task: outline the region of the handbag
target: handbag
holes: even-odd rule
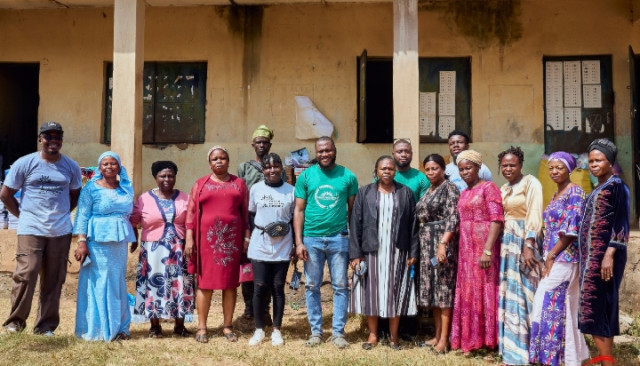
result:
[[[288,222],[280,221],[276,221],[262,227],[255,225],[255,227],[261,230],[265,233],[271,237],[280,237],[284,236],[288,234],[290,230],[290,226]]]
[[[240,264],[239,282],[243,283],[244,282],[250,282],[254,280],[254,276],[253,272],[252,265],[251,263]]]

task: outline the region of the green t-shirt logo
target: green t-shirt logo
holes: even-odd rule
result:
[[[330,209],[336,206],[339,200],[339,194],[335,192],[334,186],[329,185],[322,185],[315,191],[315,201],[317,205],[321,208],[326,209]]]

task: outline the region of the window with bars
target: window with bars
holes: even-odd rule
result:
[[[145,62],[143,76],[143,144],[199,143],[203,143],[205,136],[205,114],[206,94],[207,62]],[[112,134],[111,125],[113,81],[113,65],[110,61],[106,66],[106,81],[104,127],[104,143],[110,143]]]

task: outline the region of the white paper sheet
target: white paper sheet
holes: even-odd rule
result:
[[[582,107],[582,93],[580,84],[572,84],[566,85],[565,83],[564,92],[564,107]]]
[[[455,116],[455,94],[449,93],[438,93],[438,116]]]
[[[440,116],[439,119],[438,130],[438,134],[441,138],[445,139],[448,138],[449,133],[455,129],[455,116]]]
[[[546,100],[545,103],[546,107],[556,108],[563,106],[563,90],[562,85],[552,85],[546,84],[546,91],[545,96]]]
[[[439,71],[439,87],[441,93],[451,93],[455,94],[456,90],[456,71]]]
[[[436,130],[436,92],[419,92],[419,134],[423,136],[432,135],[430,136],[435,136]]]
[[[564,117],[563,108],[559,107],[554,108],[546,108],[546,114],[547,126],[551,128],[552,130],[557,131],[564,129]]]
[[[546,85],[558,86],[562,86],[563,82],[563,67],[562,62],[551,62],[546,62],[545,73],[546,73],[545,78]]]
[[[584,108],[602,108],[602,98],[601,85],[583,85],[583,92]]]
[[[420,117],[419,122],[419,134],[422,136],[435,136],[436,122],[436,116],[434,115],[426,115],[428,116]]]
[[[564,77],[563,79],[565,87],[569,84],[581,84],[581,61],[564,61],[563,64],[563,73]]]
[[[579,131],[581,128],[581,108],[564,108],[564,130],[569,131],[577,127]]]
[[[419,100],[420,116],[432,115],[436,115],[436,92],[419,92]]]
[[[582,62],[582,78],[583,84],[601,84],[600,77],[600,60],[586,60]]]

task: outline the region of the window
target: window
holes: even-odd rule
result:
[[[471,60],[468,56],[456,58],[419,58],[419,86],[420,120],[415,122],[420,125],[420,143],[446,143],[449,132],[455,129],[466,131],[470,136],[471,128]],[[393,143],[393,60],[389,57],[367,57],[366,49],[358,59],[358,143]]]
[[[142,139],[144,144],[195,143],[203,143],[205,135],[205,113],[207,66],[206,62],[145,62],[143,76],[143,135]],[[113,86],[113,63],[107,63],[106,67],[107,77],[105,99],[104,143],[111,143],[112,90]]]
[[[545,154],[560,150],[579,154],[587,151],[589,144],[596,138],[607,137],[613,141],[614,134],[613,117],[614,96],[612,86],[611,56],[579,56],[543,57],[545,106]]]

